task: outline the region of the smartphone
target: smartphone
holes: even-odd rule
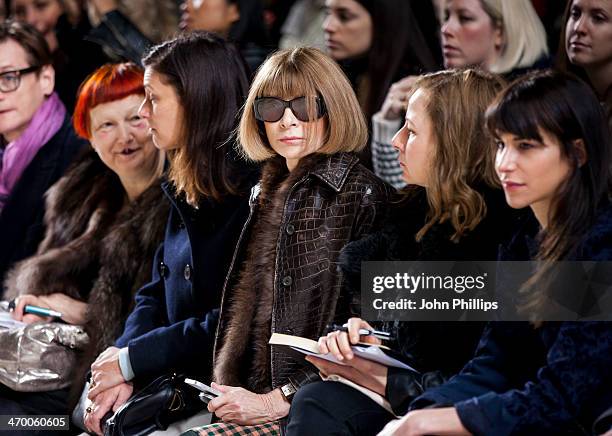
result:
[[[206,403],[222,394],[218,391],[207,385],[196,380],[187,378],[183,381],[187,384],[197,389],[201,392],[199,396],[200,400]]]

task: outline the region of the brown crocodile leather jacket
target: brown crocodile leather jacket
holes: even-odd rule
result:
[[[360,313],[360,295],[344,295],[342,275],[338,267],[340,251],[348,242],[359,239],[377,229],[392,189],[360,164],[354,154],[341,153],[332,155],[313,154],[301,159],[299,164],[289,175],[283,159],[273,158],[264,165],[261,182],[252,189],[251,211],[238,244],[223,293],[219,326],[215,342],[214,359],[214,379],[223,384],[242,387],[261,393],[291,383],[297,388],[316,374],[308,363],[287,354],[285,350],[266,344],[271,334],[276,332],[317,339],[324,333],[327,325],[333,322],[346,322],[349,316]]]

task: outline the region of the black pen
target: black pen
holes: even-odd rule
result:
[[[390,333],[382,331],[371,329],[373,330],[362,328],[358,330],[360,336],[372,336],[382,340],[394,340]],[[333,324],[329,327],[331,331],[341,331],[348,332],[348,323],[343,325]]]

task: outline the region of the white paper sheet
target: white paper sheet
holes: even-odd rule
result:
[[[355,356],[361,357],[381,364],[390,367],[395,367],[413,371],[417,371],[405,363],[388,356],[379,348],[374,346],[369,346],[367,347],[353,344],[352,349]],[[331,353],[324,354],[319,354],[293,346],[291,348],[302,353],[313,356],[339,364],[343,364],[342,362],[337,360]]]

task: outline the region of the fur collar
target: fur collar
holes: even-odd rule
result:
[[[337,192],[341,190],[353,166],[359,162],[358,157],[351,153],[340,153],[329,155],[314,153],[301,159],[290,177],[294,183],[307,176],[311,175],[319,179]],[[260,184],[263,192],[268,187],[273,187],[278,185],[279,181],[286,178],[289,173],[284,158],[277,156],[266,162],[262,170],[262,176]]]
[[[267,343],[272,329],[271,322],[274,297],[274,280],[278,238],[287,196],[294,185],[312,176],[336,191],[341,190],[352,167],[359,161],[353,154],[340,153],[333,155],[313,154],[301,159],[297,167],[289,174],[284,158],[276,157],[271,159],[263,166],[256,205],[255,219],[246,250],[246,256],[235,286],[231,289],[226,289],[227,313],[225,317],[228,321],[224,330],[221,334],[222,339],[215,360],[213,377],[218,383],[234,386],[242,386],[252,391],[260,393],[269,391],[271,387],[271,373],[270,350]]]

